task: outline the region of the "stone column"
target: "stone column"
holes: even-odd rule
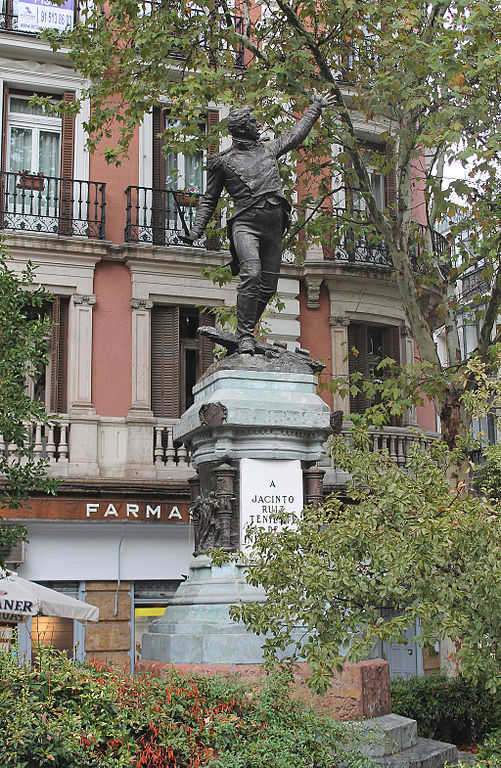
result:
[[[332,369],[333,377],[344,377],[348,380],[349,372],[349,368],[348,357],[349,353],[348,340],[348,327],[350,323],[349,318],[343,317],[329,317],[329,325],[331,329],[332,357]],[[333,411],[341,411],[345,414],[349,414],[350,410],[350,401],[349,396],[343,397],[336,393],[333,393]]]
[[[127,471],[135,477],[151,478],[155,476],[156,472],[153,461],[154,441],[154,418],[151,409],[151,310],[154,304],[150,299],[131,298],[130,303],[132,314],[132,370],[131,407],[126,418],[127,432]]]
[[[401,348],[402,358],[401,362],[402,366],[409,365],[414,363],[414,340],[411,334],[411,329],[407,326],[402,326],[400,331],[401,339]],[[402,422],[403,426],[418,426],[417,419],[416,408],[413,407],[406,410],[402,418]]]
[[[153,304],[152,300],[132,298],[130,304],[132,311],[132,387],[130,412],[139,411],[143,415],[151,415],[151,346],[150,317]]]
[[[96,300],[96,295],[74,294],[70,303],[69,316],[69,414],[70,421],[69,440],[69,459],[68,472],[70,476],[99,477],[99,470],[97,451],[98,446],[97,431],[98,418],[91,401],[92,359],[92,313]]]
[[[95,413],[91,400],[92,348],[92,311],[96,301],[96,295],[88,295],[74,294],[70,303],[70,313],[69,324],[70,328],[69,341],[69,410],[78,409]]]

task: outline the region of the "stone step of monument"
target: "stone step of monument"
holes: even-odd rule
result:
[[[180,664],[240,664],[242,657],[249,663],[261,664],[263,660],[261,647],[262,641],[259,637],[245,632],[238,635],[222,632],[216,633],[194,634],[151,632],[143,634],[143,657],[147,660],[156,660],[161,659],[166,662]]]
[[[457,749],[454,745],[427,739],[419,738],[415,745],[394,754],[376,757],[372,757],[374,766],[381,766],[381,768],[442,768],[445,764],[451,765],[457,762]]]
[[[183,634],[187,635],[222,634],[242,635],[246,633],[244,625],[229,621],[225,624],[219,622],[188,620],[189,619],[179,621],[169,620],[164,621],[161,619],[149,625],[149,632],[158,632],[169,635]]]
[[[456,765],[461,766],[469,765],[473,765],[477,763],[479,759],[478,755],[470,752],[462,751],[458,750],[458,761]]]
[[[371,743],[364,751],[367,756],[376,757],[381,757],[394,754],[410,748],[416,745],[418,741],[417,728],[417,724],[415,720],[391,713],[369,720],[365,723],[369,734],[374,733],[374,740],[370,739]]]

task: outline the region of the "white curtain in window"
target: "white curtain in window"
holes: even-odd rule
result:
[[[165,156],[165,167],[166,189],[178,189],[178,161],[177,154],[170,153]]]
[[[41,130],[39,136],[39,166],[38,170],[43,173],[46,177],[58,177],[60,164],[60,135],[54,132]]]
[[[12,127],[11,131],[10,142],[9,171],[14,172],[20,172],[25,170],[32,171],[32,130],[19,127]]]
[[[185,154],[185,188],[190,191],[198,192],[198,193],[202,192],[202,152],[197,152],[193,154]]]

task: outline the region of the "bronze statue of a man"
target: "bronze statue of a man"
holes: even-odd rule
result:
[[[228,232],[232,257],[232,273],[241,276],[237,300],[237,336],[240,353],[255,354],[254,330],[268,302],[277,290],[282,254],[282,237],[288,226],[291,207],[284,195],[277,162],[280,157],[301,144],[319,117],[323,108],[329,106],[330,99],[316,95],[310,107],[293,128],[275,140],[267,141],[260,137],[260,126],[249,106],[231,111],[226,122],[234,141],[229,149],[209,157],[207,164],[207,189],[201,200],[193,226],[188,235],[182,238],[188,244],[201,237],[215,209],[223,188],[227,190],[234,202],[234,211],[228,222]]]

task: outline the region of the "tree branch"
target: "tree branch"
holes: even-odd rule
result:
[[[479,338],[477,349],[478,354],[482,359],[486,360],[491,341],[491,336],[495,321],[498,315],[501,302],[501,263],[498,262],[496,274],[486,309],[482,327]]]
[[[357,148],[357,138],[350,114],[345,104],[343,95],[336,78],[322,53],[316,40],[309,31],[301,22],[295,12],[285,0],[276,0],[278,5],[295,31],[299,34],[312,54],[321,74],[329,85],[336,101],[336,109],[349,140],[340,139],[352,158],[353,166],[359,180],[361,191],[375,225],[385,239],[391,237],[391,227],[385,216],[379,209],[373,194],[370,179],[365,165]]]

